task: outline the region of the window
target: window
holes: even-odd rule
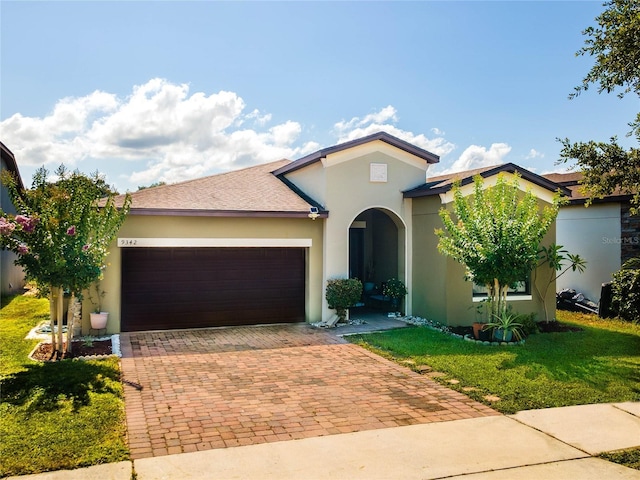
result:
[[[517,283],[514,289],[510,288],[508,289],[507,294],[508,297],[513,296],[531,296],[531,288],[530,279],[527,279]],[[488,289],[484,286],[478,285],[474,283],[473,286],[473,297],[480,299],[488,297]]]

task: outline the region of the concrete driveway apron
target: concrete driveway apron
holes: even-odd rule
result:
[[[329,435],[400,426],[495,415],[495,411],[406,368],[375,355],[328,332],[303,324],[129,333],[121,333],[122,364],[125,387],[125,400],[130,450],[133,459],[195,451]],[[140,390],[131,383],[143,386]]]

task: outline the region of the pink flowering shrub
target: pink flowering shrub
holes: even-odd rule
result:
[[[97,176],[89,177],[77,172],[70,173],[62,166],[56,173],[59,180],[54,183],[47,181],[48,173],[43,167],[34,174],[32,189],[20,192],[14,179],[8,171],[2,172],[2,180],[19,214],[13,216],[0,212],[0,246],[8,249],[19,255],[16,264],[22,266],[28,279],[33,280],[45,291],[50,287],[62,288],[79,295],[101,276],[110,243],[117,233],[130,207],[130,196],[126,196],[122,208],[116,208],[112,194],[107,195],[103,207],[97,208],[97,202],[105,196],[105,183]]]

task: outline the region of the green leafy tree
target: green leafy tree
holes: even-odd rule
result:
[[[557,216],[560,201],[559,194],[555,197],[553,204],[540,207],[537,199],[530,191],[522,192],[519,188],[518,177],[509,182],[503,174],[499,174],[496,185],[485,189],[481,175],[474,177],[474,194],[467,197],[463,196],[459,182],[454,183],[453,190],[454,198],[452,212],[443,207],[439,212],[445,229],[436,229],[435,233],[439,237],[438,250],[467,267],[467,277],[477,284],[486,286],[488,290],[492,317],[505,314],[507,307],[507,290],[530,275],[538,262],[538,252],[540,243]]]
[[[575,98],[588,89],[591,84],[597,84],[599,93],[611,93],[618,89],[622,89],[617,96],[621,98],[630,93],[640,96],[640,3],[636,0],[611,0],[603,4],[606,8],[596,19],[598,26],[586,28],[582,33],[586,36],[585,45],[575,54],[579,56],[589,55],[595,57],[595,64],[569,98]],[[576,165],[584,172],[582,183],[584,192],[594,197],[600,197],[611,194],[618,188],[624,193],[633,194],[633,202],[632,214],[637,214],[640,206],[640,150],[636,148],[625,149],[619,145],[616,137],[612,137],[608,143],[595,141],[573,143],[567,138],[558,140],[563,144],[560,162],[576,161]],[[634,136],[640,143],[640,112],[630,125],[632,129],[628,136]]]
[[[3,172],[2,180],[19,214],[14,216],[0,212],[0,246],[13,251],[19,256],[15,263],[23,267],[26,277],[37,284],[42,293],[48,294],[51,308],[52,342],[57,352],[62,355],[63,291],[70,292],[70,305],[75,305],[75,298],[82,298],[82,292],[101,277],[109,245],[117,233],[130,208],[130,196],[126,197],[123,208],[119,209],[115,207],[112,193],[103,198],[104,186],[96,173],[93,177],[88,177],[76,171],[71,173],[62,166],[56,171],[57,181],[48,181],[48,171],[42,167],[35,173],[31,190],[20,191],[14,177],[7,171]],[[67,350],[70,352],[73,326],[68,322]],[[54,325],[56,317],[58,324],[58,339],[54,333]]]
[[[147,186],[138,186],[138,191],[143,190],[148,188],[152,188],[166,185],[166,182],[162,181],[157,181],[159,182],[155,182]]]

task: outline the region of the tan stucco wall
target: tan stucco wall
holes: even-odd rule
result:
[[[319,196],[330,213],[325,225],[324,238],[324,270],[323,287],[328,279],[341,277],[346,278],[349,273],[349,227],[359,214],[371,208],[384,209],[394,220],[398,229],[398,275],[405,283],[410,292],[412,279],[408,277],[407,256],[411,226],[411,202],[403,199],[402,191],[424,184],[427,165],[425,161],[391,148],[382,144],[373,149],[371,145],[328,156],[322,163],[324,168],[323,177],[325,191]],[[370,182],[370,167],[371,163],[387,164],[387,182]],[[336,312],[329,309],[323,294],[323,320],[332,320]],[[407,302],[410,311],[411,302]]]
[[[130,215],[126,220],[118,235],[119,238],[224,238],[229,239],[244,238],[311,239],[312,245],[307,251],[307,273],[306,312],[307,322],[320,321],[323,295],[322,279],[323,219],[312,220],[307,218],[292,219],[282,218],[236,218],[212,217],[143,216]],[[121,250],[114,240],[107,258],[107,265],[101,285],[106,294],[103,302],[103,310],[109,311],[108,333],[120,332]],[[83,332],[89,332],[89,315],[93,308],[88,299],[83,302]]]
[[[473,301],[472,283],[464,279],[465,269],[462,265],[439,253],[437,249],[438,239],[433,230],[443,227],[438,212],[441,206],[439,197],[425,197],[413,199],[413,283],[414,287],[413,304],[413,313],[449,325],[470,325],[475,321],[478,303]],[[536,313],[538,322],[544,319],[544,308],[532,285],[531,300],[507,299],[515,312],[522,314]],[[546,303],[550,318],[555,317],[555,284],[549,287]],[[532,281],[536,278],[541,291],[550,271],[547,267],[540,267],[536,276],[532,276]],[[542,244],[547,246],[554,241],[556,229],[554,224],[544,238]],[[446,208],[452,208],[449,203]],[[541,206],[545,202],[540,201]]]
[[[286,175],[287,179],[291,181],[307,195],[317,202],[326,207],[326,177],[323,166],[321,162],[318,162],[301,169],[290,173]]]

